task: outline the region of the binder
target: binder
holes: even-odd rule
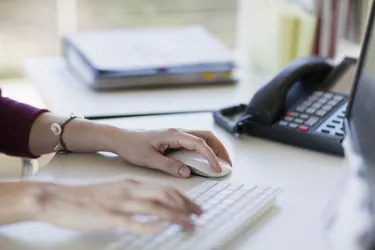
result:
[[[118,29],[79,32],[68,36],[64,39],[64,53],[68,66],[83,83],[97,90],[124,88],[175,86],[218,84],[232,84],[236,82],[233,73],[236,66],[232,52],[201,26],[187,26],[170,28]]]

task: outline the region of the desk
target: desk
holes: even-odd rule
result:
[[[282,187],[283,191],[278,200],[278,207],[268,214],[238,245],[237,250],[261,249],[300,250],[320,250],[325,249],[324,234],[322,220],[322,212],[338,180],[344,159],[311,151],[296,148],[256,138],[244,137],[234,138],[214,125],[211,114],[201,113],[197,114],[156,116],[101,120],[100,122],[128,128],[154,128],[177,127],[193,129],[210,129],[221,139],[230,152],[234,165],[233,173],[220,181],[227,181],[252,184],[268,184]],[[114,155],[94,155],[74,154],[57,156],[36,176],[42,178],[51,178],[60,181],[71,181],[92,180],[99,177],[130,176],[142,176],[156,180],[165,181],[186,189],[204,180],[200,177],[194,177],[184,180],[169,176],[163,173],[124,164]]]
[[[59,58],[48,58],[46,59],[30,59],[25,64],[25,70],[47,105],[51,110],[59,114],[68,115],[72,112],[81,114],[88,118],[94,118],[112,116],[123,116],[136,114],[165,113],[173,112],[208,111],[224,107],[238,104],[239,102],[248,103],[253,93],[258,89],[259,85],[266,81],[266,77],[260,74],[242,75],[239,83],[235,85],[209,86],[204,86],[194,87],[153,89],[112,91],[98,92],[93,90],[77,80],[75,76],[68,70],[63,59]]]

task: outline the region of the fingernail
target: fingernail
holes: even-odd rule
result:
[[[182,177],[189,177],[190,173],[190,171],[189,167],[185,166],[182,166],[179,170],[179,175]]]
[[[196,211],[198,216],[201,216],[202,215],[204,211],[199,207],[198,209],[197,207],[197,211]]]

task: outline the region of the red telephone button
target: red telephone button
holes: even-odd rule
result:
[[[286,112],[286,116],[291,116],[291,112]]]
[[[309,129],[309,127],[304,125],[300,125],[299,128],[300,131],[307,132]]]

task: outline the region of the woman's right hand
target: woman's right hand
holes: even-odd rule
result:
[[[60,227],[84,231],[93,231],[115,229],[121,229],[125,231],[137,234],[154,234],[163,229],[163,221],[180,225],[184,229],[190,231],[194,229],[194,224],[188,219],[192,214],[201,215],[202,211],[200,207],[183,194],[173,187],[135,180],[123,180],[110,183],[94,184],[86,186],[67,186],[51,184],[39,195],[38,204],[39,209],[36,220],[50,223]],[[146,215],[155,216],[156,220],[145,222],[139,222],[134,219],[134,215]]]

